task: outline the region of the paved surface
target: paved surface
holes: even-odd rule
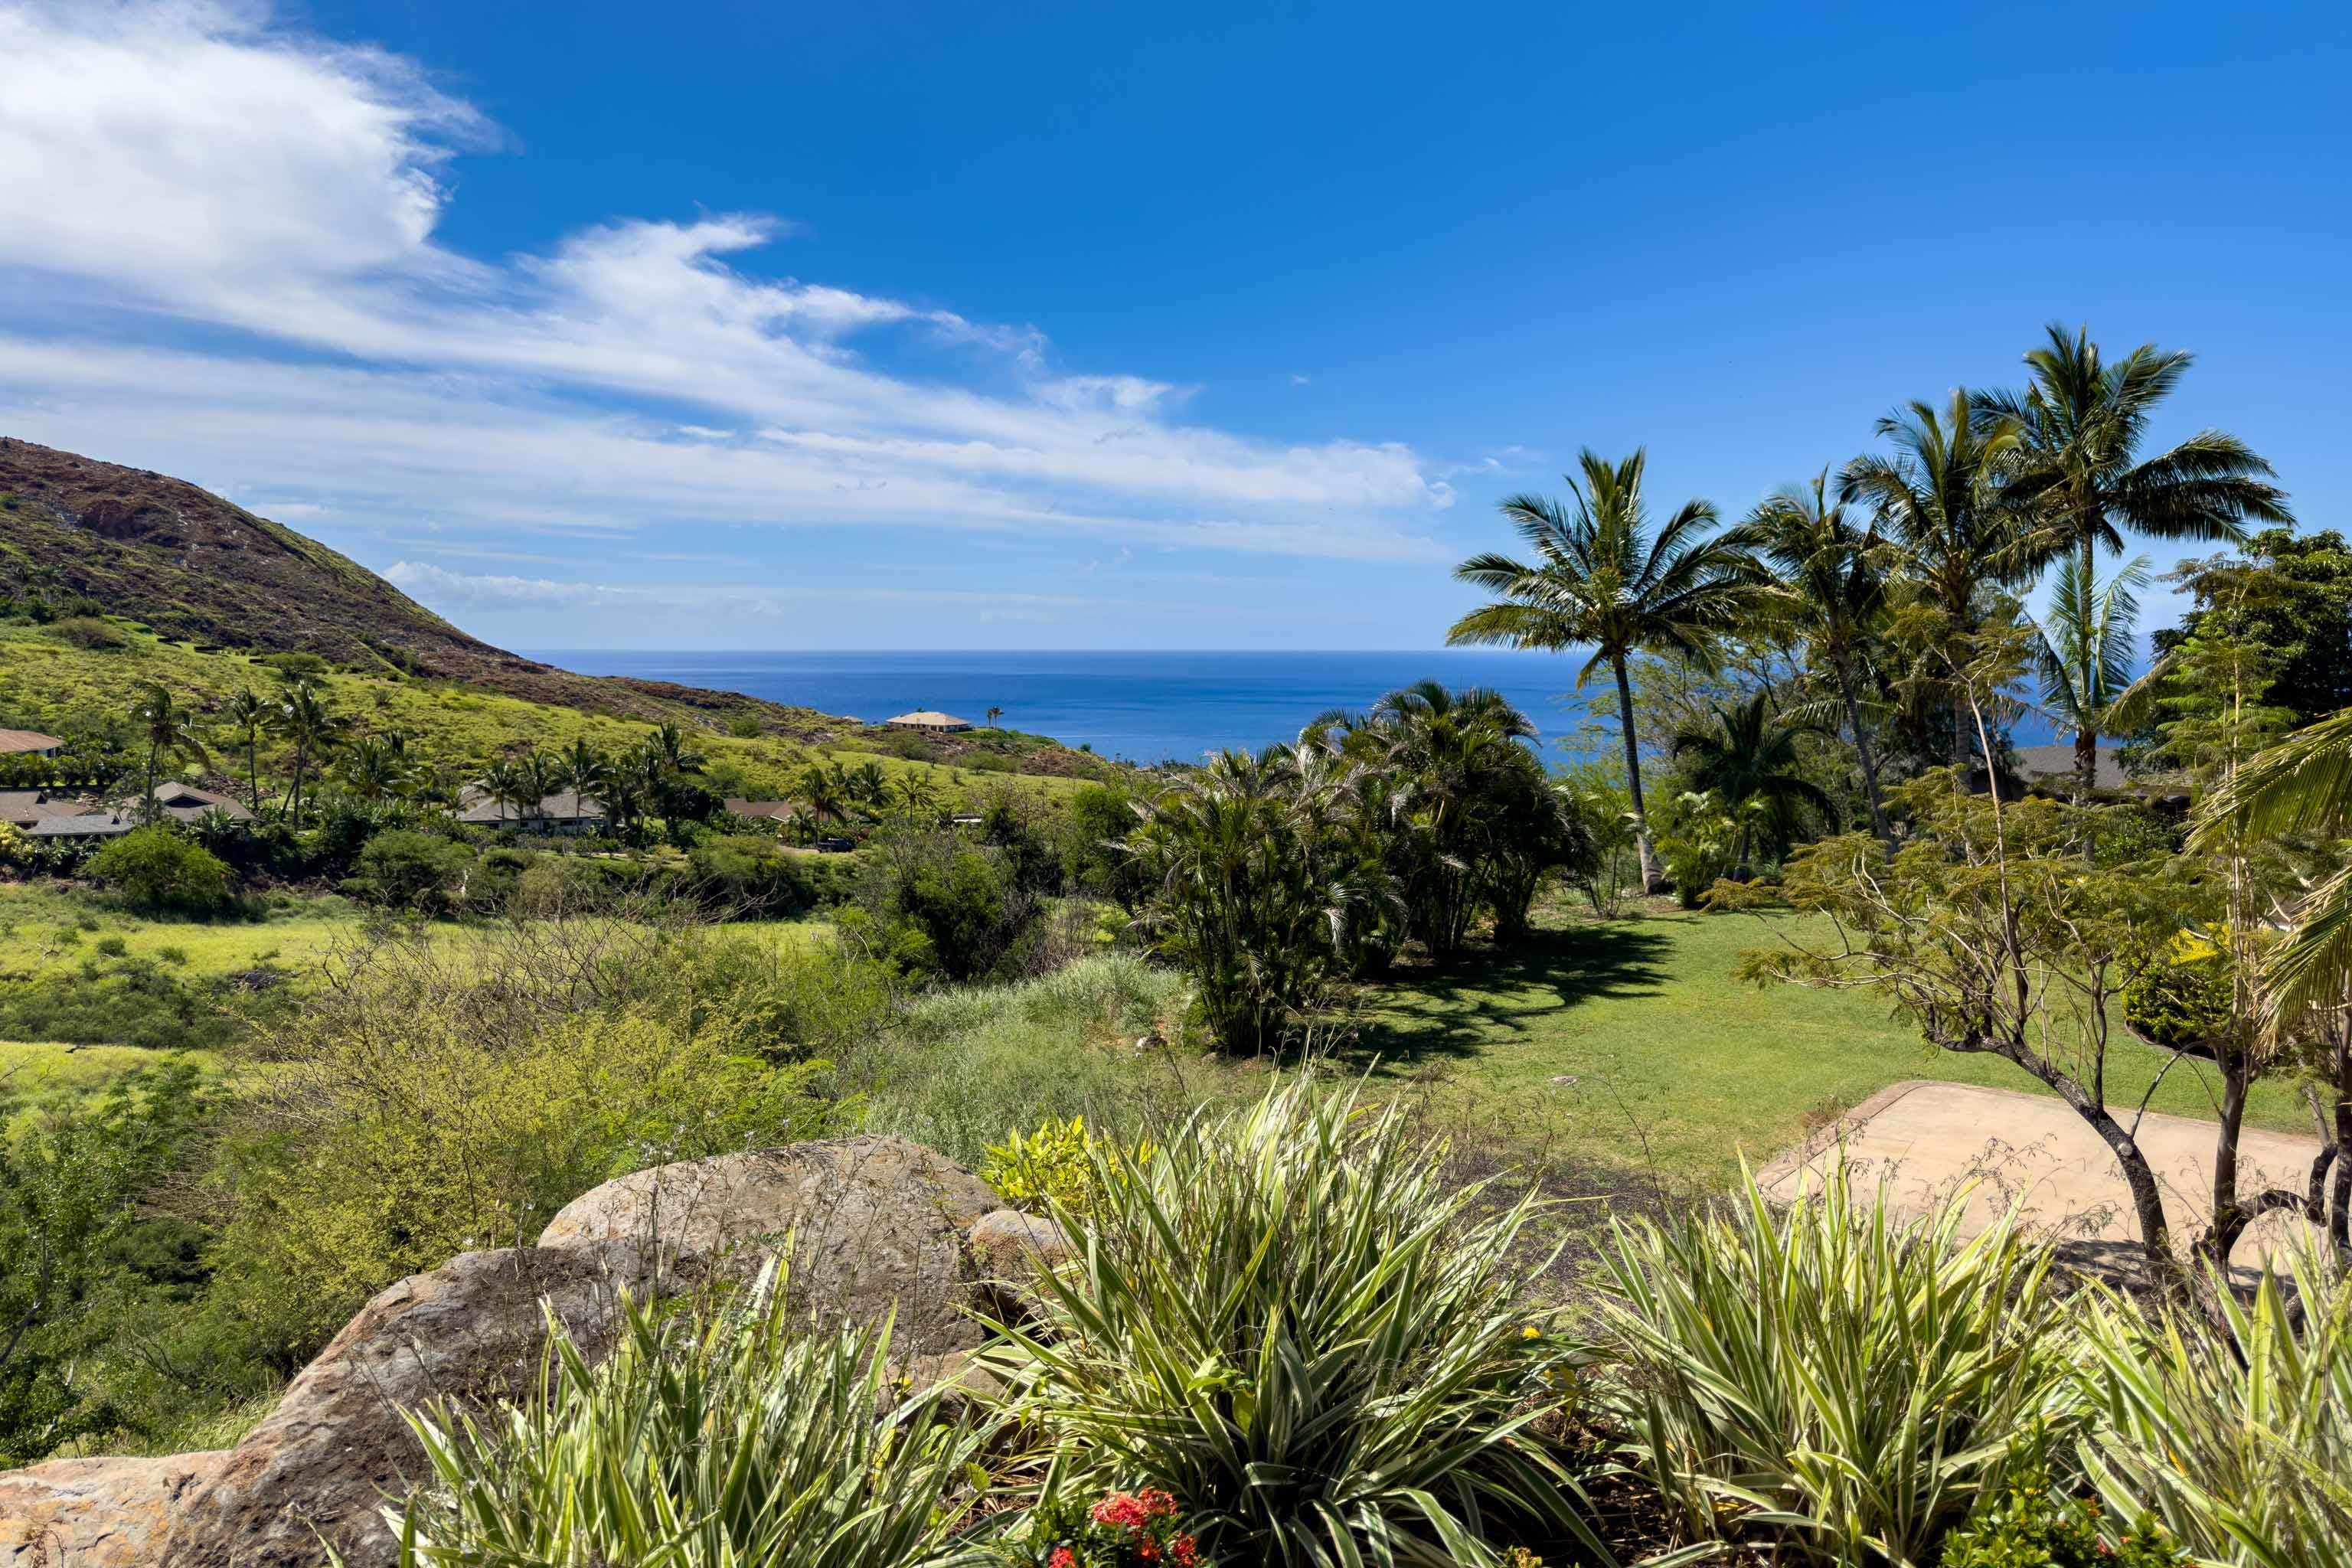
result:
[[[1910,1080],[1890,1086],[1758,1173],[1768,1194],[1789,1198],[1817,1186],[1842,1147],[1857,1186],[1867,1193],[1883,1178],[1904,1213],[1931,1212],[1969,1179],[1980,1183],[1970,1197],[1963,1230],[1975,1235],[2017,1202],[2026,1223],[2066,1240],[2097,1245],[2137,1243],[2137,1228],[2115,1155],[2073,1110],[2055,1098],[1980,1087]],[[2209,1209],[2215,1128],[2208,1121],[2150,1113],[2141,1121],[2138,1141],[2163,1186],[2177,1243],[2192,1242]],[[2317,1140],[2248,1128],[2241,1136],[2241,1194],[2272,1184],[2304,1191]],[[2240,1243],[2235,1262],[2252,1264],[2305,1225],[2299,1218],[2266,1215]]]

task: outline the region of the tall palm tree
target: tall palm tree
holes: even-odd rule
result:
[[[147,682],[130,713],[145,748],[144,788],[142,803],[142,819],[152,823],[161,808],[155,795],[158,763],[164,756],[183,761],[210,762],[195,730],[195,713],[182,704],[162,684]]]
[[[593,797],[601,802],[613,771],[609,760],[591,742],[578,737],[562,755],[561,763],[565,786],[579,795]]]
[[[1769,691],[1760,690],[1743,702],[1714,707],[1714,723],[1682,730],[1674,740],[1675,755],[1694,759],[1690,778],[1695,789],[1716,794],[1739,825],[1734,859],[1743,878],[1748,871],[1753,827],[1759,812],[1782,834],[1793,828],[1802,810],[1811,809],[1833,826],[1837,819],[1833,802],[1821,787],[1801,774],[1798,737],[1822,727],[1807,716],[1784,716],[1775,711]]]
[[[987,723],[992,727],[997,727],[1004,710],[1001,706],[992,705],[985,710],[984,717]]]
[[[814,823],[846,824],[848,819],[847,800],[836,765],[833,770],[813,763],[803,771],[798,788],[808,820]]]
[[[257,815],[261,808],[257,766],[257,748],[261,734],[272,727],[274,711],[271,704],[247,687],[224,702],[223,716],[235,731],[247,754],[248,768],[248,781],[252,809]]]
[[[276,706],[275,727],[294,747],[293,768],[288,800],[290,819],[299,826],[303,805],[303,786],[311,763],[322,763],[339,749],[350,721],[329,709],[318,688],[307,679],[298,679],[290,683]]]
[[[702,771],[705,760],[701,754],[692,750],[682,729],[674,722],[664,722],[648,737],[647,745],[657,757],[666,775],[671,778],[698,774]]]
[[[911,773],[898,778],[892,792],[893,804],[901,816],[911,824],[919,824],[936,820],[940,814],[940,795],[936,786],[924,778]]]
[[[889,804],[888,775],[877,762],[866,762],[859,765],[849,776],[850,787],[855,798],[868,806],[878,810]]]
[[[2042,561],[2072,559],[2086,582],[2095,577],[2100,551],[2121,554],[2127,531],[2166,541],[2242,542],[2245,520],[2291,523],[2284,492],[2268,481],[2273,468],[2234,437],[2210,428],[2145,459],[2137,455],[2153,409],[2177,387],[2193,360],[2189,353],[2143,344],[2113,364],[2106,363],[2083,326],[2071,334],[2054,321],[2045,328],[2046,342],[2025,354],[2032,384],[2021,392],[1980,393],[1971,401],[1978,415],[2018,432],[2007,499],[2032,520],[2032,552]]]
[[[1644,449],[1613,465],[1587,447],[1578,458],[1582,479],[1568,476],[1571,498],[1566,504],[1527,493],[1499,503],[1535,556],[1526,562],[1489,552],[1458,565],[1454,576],[1496,595],[1496,601],[1464,616],[1449,630],[1447,642],[1559,650],[1589,646],[1593,651],[1576,677],[1579,689],[1604,665],[1615,679],[1639,860],[1645,889],[1663,885],[1645,815],[1628,660],[1642,652],[1708,662],[1722,633],[1733,626],[1754,595],[1746,556],[1736,545],[1700,535],[1717,517],[1711,503],[1688,500],[1654,534],[1643,504]]]
[[[476,787],[499,807],[501,826],[505,824],[509,807],[526,818],[542,797],[538,792],[538,782],[519,760],[502,756],[492,758],[476,781]]]
[[[1893,456],[1871,454],[1853,458],[1840,474],[1840,501],[1869,505],[1880,529],[1900,547],[1902,571],[1943,620],[1942,659],[1948,667],[1952,733],[1948,748],[1957,787],[1963,787],[1971,742],[1968,692],[1957,674],[1974,653],[1981,625],[1980,595],[1988,589],[2019,584],[2032,571],[2032,558],[2016,512],[2005,505],[2000,485],[2020,437],[2015,423],[1973,412],[1973,401],[1966,389],[1954,389],[1943,411],[1920,399],[1877,421],[1877,432],[1897,448]]]
[[[1885,623],[1890,603],[1888,574],[1892,552],[1877,531],[1875,518],[1858,519],[1843,505],[1830,500],[1827,468],[1808,486],[1786,489],[1762,502],[1726,538],[1757,556],[1770,576],[1761,612],[1805,643],[1817,667],[1826,666],[1833,679],[1858,757],[1874,834],[1892,850],[1892,832],[1885,812],[1872,738],[1859,700],[1858,685]]]
[[[2102,585],[2093,578],[2088,558],[2069,554],[2060,560],[2047,614],[2037,623],[2034,653],[2045,703],[2062,723],[2073,729],[2076,802],[2087,802],[2095,783],[2098,736],[2104,731],[2125,728],[2120,706],[2136,689],[2130,669],[2137,646],[2137,594],[2150,580],[2147,558],[2135,558]]]

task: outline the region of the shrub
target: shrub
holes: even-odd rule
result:
[[[1148,1162],[1152,1147],[1147,1142],[1123,1153],[1114,1142],[1088,1132],[1083,1114],[1065,1119],[1048,1116],[1032,1134],[1013,1130],[1003,1143],[990,1146],[978,1169],[979,1176],[1014,1207],[1030,1210],[1055,1209],[1081,1216],[1090,1215],[1099,1196],[1096,1177],[1097,1169],[1118,1173],[1126,1164]]]
[[[73,647],[88,651],[118,650],[128,647],[128,639],[114,626],[105,620],[92,616],[72,616],[54,622],[47,626],[47,636]]]
[[[964,1510],[956,1501],[982,1437],[967,1419],[947,1416],[936,1392],[901,1403],[887,1393],[888,1331],[862,1326],[818,1334],[785,1306],[786,1292],[772,1270],[738,1308],[684,1316],[630,1302],[612,1357],[594,1368],[562,1325],[552,1321],[536,1398],[482,1420],[447,1405],[412,1415],[431,1475],[399,1519],[404,1568],[464,1563],[661,1563],[667,1568],[724,1568],[789,1562],[795,1568],[909,1568],[945,1562]]]
[[[2220,1327],[2176,1308],[2149,1319],[2132,1302],[2109,1295],[2092,1296],[2081,1321],[2088,1356],[2081,1377],[2095,1426],[2084,1445],[2086,1467],[2102,1497],[2120,1518],[2152,1513],[2198,1558],[2252,1568],[2342,1568],[2352,1534],[2352,1271],[2306,1251],[2290,1259],[2287,1280],[2267,1272],[2248,1303],[2221,1281],[2210,1281]]]
[[[1958,1237],[1966,1194],[1928,1218],[1905,1225],[1891,1217],[1885,1190],[1862,1204],[1840,1168],[1823,1189],[1776,1215],[1750,1182],[1744,1202],[1674,1223],[1618,1226],[1605,1258],[1612,1286],[1603,1316],[1627,1374],[1612,1397],[1626,1462],[1659,1493],[1685,1538],[1777,1542],[1790,1560],[1841,1564],[1931,1562],[1934,1546],[1998,1478],[2004,1447],[2061,1403],[2067,1373],[2046,1282],[2049,1253],[2019,1238],[2008,1218],[1965,1243]]]
[[[155,826],[136,829],[106,844],[88,862],[88,875],[141,909],[197,914],[215,913],[230,902],[230,878],[227,867],[218,858],[168,826]]]
[[[411,829],[390,829],[368,838],[354,860],[355,875],[343,883],[344,891],[397,908],[438,914],[456,903],[475,858],[470,847],[442,836]]]
[[[1041,934],[1044,910],[1038,897],[1016,884],[1012,868],[1000,850],[974,848],[950,833],[908,833],[890,835],[869,847],[858,900],[890,953],[916,973],[931,973],[955,983],[1013,977],[1026,968]]]
[[[1521,1291],[1546,1259],[1523,1258],[1515,1247],[1533,1211],[1529,1202],[1488,1214],[1479,1188],[1448,1184],[1436,1149],[1412,1142],[1397,1110],[1373,1112],[1292,1086],[1240,1112],[1195,1112],[1148,1163],[1116,1173],[1097,1149],[1093,1214],[1060,1215],[1088,1237],[1082,1260],[1041,1280],[1040,1323],[1005,1330],[1001,1364],[1017,1389],[1013,1408],[1055,1444],[1061,1481],[1081,1493],[1150,1484],[1186,1500],[1205,1549],[1233,1563],[1411,1561],[1493,1564],[1499,1555],[1479,1537],[1497,1527],[1573,1533],[1598,1550],[1575,1507],[1576,1485],[1534,1427],[1562,1405],[1552,1381],[1580,1356],[1522,1305]]]
[[[2055,1489],[2038,1452],[2013,1460],[2000,1491],[1982,1497],[1967,1522],[1946,1538],[1937,1568],[2182,1568],[2188,1559],[2158,1525],[2143,1521],[2119,1532],[2113,1546],[2102,1539],[2103,1516],[2095,1504]]]
[[[29,842],[21,831],[12,823],[0,823],[0,868],[11,868],[26,864],[30,858]]]

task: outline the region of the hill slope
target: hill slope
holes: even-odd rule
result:
[[[58,602],[79,595],[98,601],[108,613],[143,622],[165,639],[255,653],[310,651],[351,670],[393,669],[593,712],[650,721],[748,715],[812,740],[846,727],[845,721],[738,695],[661,682],[581,676],[488,646],[434,615],[387,582],[330,548],[183,480],[0,437],[0,593]]]

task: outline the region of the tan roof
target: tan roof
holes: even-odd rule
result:
[[[917,710],[897,716],[887,721],[887,724],[941,728],[953,727],[971,728],[969,721],[959,717],[935,710]]]
[[[89,808],[81,802],[67,797],[51,797],[42,791],[0,791],[0,820],[22,827],[28,827],[40,821],[89,815]]]
[[[163,813],[183,822],[194,821],[215,811],[236,820],[250,820],[252,813],[246,804],[231,795],[175,781],[158,783],[154,787],[155,799]]]
[[[485,792],[470,787],[461,794],[459,820],[478,824],[518,823],[527,821],[604,821],[606,815],[604,805],[596,799],[567,791],[543,797],[535,811],[524,812],[492,800]]]
[[[64,744],[60,738],[26,730],[0,729],[0,754],[22,753],[57,749]]]
[[[797,802],[774,800],[756,800],[730,798],[724,802],[725,810],[735,815],[787,820],[801,816],[802,808]]]

